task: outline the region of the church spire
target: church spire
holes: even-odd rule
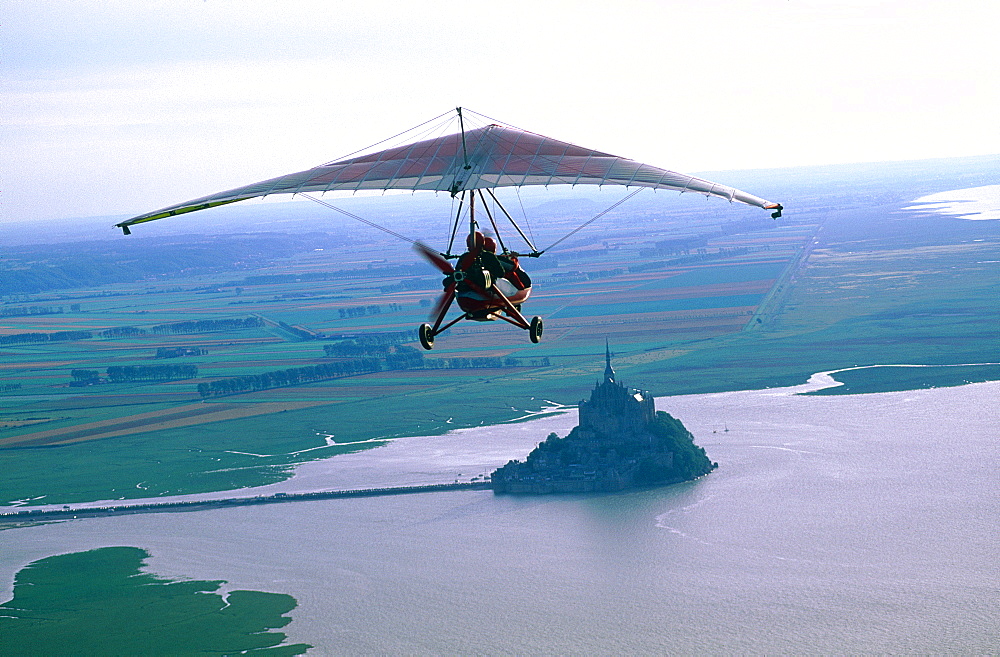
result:
[[[606,337],[606,361],[605,378],[605,382],[615,382],[615,373],[613,368],[611,364],[611,355],[608,340]]]

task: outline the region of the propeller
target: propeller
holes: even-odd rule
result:
[[[414,242],[414,249],[444,274],[449,277],[456,272],[454,267],[439,253],[424,244],[420,242]],[[442,313],[451,302],[454,297],[457,284],[453,277],[447,283],[442,294],[436,303],[430,315],[430,321],[436,322]]]
[[[454,295],[456,288],[456,283],[450,282],[445,288],[442,294],[439,298],[430,316],[431,321],[436,321],[440,314],[450,303],[454,297]]]
[[[416,251],[437,268],[446,275],[450,275],[455,271],[452,265],[439,253],[431,249],[421,242],[415,242],[414,247]]]

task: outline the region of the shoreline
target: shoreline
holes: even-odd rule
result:
[[[0,512],[0,524],[116,516],[128,514],[201,511],[241,506],[250,506],[343,498],[371,497],[459,490],[492,490],[492,484],[488,481],[440,484],[345,490],[323,491],[287,494],[279,493],[268,496],[241,497],[207,500],[195,500],[95,507],[52,509],[31,509],[14,512]]]
[[[239,504],[238,500],[334,493],[349,490],[374,490],[470,483],[514,458],[527,454],[552,431],[567,431],[575,424],[576,406],[551,406],[533,414],[497,424],[454,429],[443,434],[408,436],[386,439],[383,446],[296,464],[290,477],[279,482],[258,486],[152,498],[97,500],[67,504],[25,504],[0,506],[0,522],[7,522],[19,512],[94,514],[94,509],[122,509],[118,513],[127,513],[125,509],[206,504]],[[996,363],[970,363],[941,365],[885,364],[847,367],[812,373],[804,383],[783,387],[670,396],[656,398],[657,409],[663,409],[670,399],[703,396],[761,394],[768,396],[800,395],[845,385],[832,376],[840,372],[887,367],[916,368],[992,365]],[[469,449],[462,437],[472,432],[496,433],[505,430],[506,441],[491,444],[492,449]],[[857,394],[897,394],[909,390]],[[423,454],[414,454],[413,444],[423,449]]]
[[[684,576],[678,599],[718,603],[700,573],[726,563],[738,574],[751,567],[750,580],[767,599],[759,608],[766,615],[788,597],[783,576],[806,582],[793,593],[808,596],[817,577],[813,567],[832,568],[830,594],[856,594],[873,577],[901,577],[903,594],[912,589],[910,571],[896,563],[897,550],[922,549],[907,565],[924,563],[929,554],[951,554],[957,548],[978,567],[987,563],[988,534],[974,530],[975,546],[940,537],[932,525],[912,523],[916,512],[931,510],[943,521],[954,517],[954,501],[926,487],[926,472],[936,472],[938,431],[942,421],[952,425],[958,438],[974,441],[977,467],[969,479],[965,463],[954,463],[950,478],[967,502],[962,519],[984,523],[994,505],[987,494],[996,410],[990,403],[1000,391],[1000,381],[951,388],[833,397],[795,395],[805,387],[660,398],[658,407],[682,419],[721,468],[696,484],[622,495],[570,497],[552,496],[542,501],[462,493],[276,506],[177,515],[136,513],[85,521],[3,525],[6,558],[0,566],[0,588],[11,595],[15,575],[26,565],[48,556],[121,545],[140,547],[152,554],[146,569],[168,579],[224,580],[229,590],[264,590],[291,595],[300,603],[288,628],[289,640],[332,644],[344,631],[367,627],[356,616],[356,599],[378,589],[372,604],[382,615],[409,606],[409,598],[399,601],[398,572],[419,573],[413,599],[455,606],[454,590],[476,599],[465,576],[502,569],[492,587],[527,567],[515,555],[556,535],[551,554],[569,554],[582,569],[570,571],[588,577],[595,559],[616,561],[623,547],[660,547],[648,564],[652,572],[662,572],[663,558],[681,565],[662,574],[670,581]],[[503,427],[465,432],[453,440],[402,440],[396,450],[364,457],[367,462],[423,457],[431,441],[446,452],[463,443],[480,454],[509,439]],[[565,578],[556,561],[544,557],[541,582],[517,594],[528,623],[534,603]],[[967,611],[966,599],[954,594],[956,578],[941,572],[944,597]],[[859,553],[855,546],[877,519],[876,548]],[[737,638],[746,618],[723,615],[722,623]],[[625,598],[611,598],[608,614],[634,609]],[[442,578],[454,571],[454,582],[425,577],[430,562]],[[579,591],[600,590],[604,580],[594,575]],[[868,487],[889,493],[874,507]],[[803,522],[812,523],[824,531],[802,533]],[[630,562],[617,571],[626,576],[637,573]],[[807,608],[801,615],[805,627],[814,620]],[[848,537],[831,549],[828,539],[844,535]],[[894,497],[901,487],[917,497]],[[631,579],[641,591],[649,578]],[[803,543],[789,546],[788,536],[800,537]],[[917,603],[925,599],[922,590],[912,592]],[[405,637],[406,620],[395,631]],[[820,604],[829,597],[806,598]]]

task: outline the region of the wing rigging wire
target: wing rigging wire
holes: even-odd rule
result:
[[[407,134],[453,113],[455,110],[450,110],[439,115],[410,128],[390,137],[386,138],[366,147],[357,150],[337,158],[326,163],[321,166],[327,166],[361,153]],[[450,119],[445,124],[449,123],[455,119]]]
[[[369,226],[412,244],[416,244],[417,240],[412,239],[383,226],[352,213],[307,193],[298,192],[292,195],[302,196],[307,199]],[[346,159],[392,141],[438,121],[444,117],[454,114],[455,110],[450,110],[410,128],[365,147],[336,158],[321,166],[326,166]],[[445,121],[432,125],[422,132],[416,135],[417,140],[424,136],[431,135],[436,132],[441,136],[458,117],[452,117]],[[462,212],[462,204],[460,200],[458,214]],[[455,235],[453,231],[451,238],[453,243]],[[323,195],[329,190],[323,190]]]
[[[533,244],[535,236],[532,229],[531,224],[528,220],[526,212],[523,205],[523,201],[521,196],[519,186],[514,188],[521,210],[521,215],[524,220],[528,233],[531,236]]]
[[[548,251],[606,214],[624,203],[642,191],[644,187],[639,187],[615,203],[569,233],[552,244],[548,247],[536,253],[540,255]]]
[[[532,254],[523,254],[532,257],[538,257],[552,249],[556,246],[632,198],[645,188],[639,187],[544,249],[538,250],[522,231],[503,206],[498,201],[498,205],[527,244],[534,250]],[[407,242],[415,245],[417,241],[394,231],[306,193],[299,193],[300,196],[340,213],[348,217]],[[450,253],[456,236],[458,223],[464,206],[464,193],[459,201],[459,206],[447,253]],[[500,233],[491,213],[487,209],[487,214],[499,240]],[[493,200],[497,201],[491,190],[487,189]],[[483,199],[484,207],[486,207],[485,199]]]
[[[514,125],[488,116],[467,108],[463,108],[464,111],[470,113],[487,120],[492,123],[500,125],[505,126],[526,132],[530,132],[532,131],[525,130]]]
[[[416,244],[417,240],[412,239],[402,235],[390,229],[363,218],[341,208],[335,206],[321,199],[312,196],[306,193],[301,193],[298,195],[310,200],[374,228],[384,232],[412,244]]]

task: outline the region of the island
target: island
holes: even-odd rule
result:
[[[579,424],[564,439],[552,433],[529,454],[524,462],[512,460],[491,474],[493,492],[497,494],[527,494],[612,492],[635,488],[666,485],[695,479],[710,472],[719,465],[708,458],[703,448],[696,445],[692,435],[681,422],[665,412],[655,410],[654,400],[649,392],[626,387],[618,381],[611,363],[610,347],[606,346],[606,366],[603,380],[595,386],[589,401],[584,400],[579,403]]]

